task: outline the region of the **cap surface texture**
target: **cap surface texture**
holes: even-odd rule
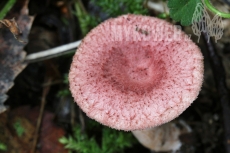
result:
[[[113,128],[127,131],[143,129],[157,126],[170,121],[178,116],[195,100],[199,93],[203,79],[203,57],[198,47],[180,30],[171,24],[163,20],[151,17],[138,15],[130,15],[125,15],[105,21],[89,32],[82,42],[73,58],[69,75],[70,89],[75,101],[86,114],[91,118],[103,124]]]

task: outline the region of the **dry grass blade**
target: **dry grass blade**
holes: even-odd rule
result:
[[[14,36],[19,42],[26,43],[26,42],[20,39],[20,37],[22,34],[22,33],[19,28],[17,23],[14,18],[10,19],[6,19],[0,20],[0,28],[4,28],[5,27],[9,29]]]

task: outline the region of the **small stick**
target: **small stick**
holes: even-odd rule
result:
[[[85,123],[82,110],[80,108],[79,110],[79,116],[81,127],[81,132],[84,133],[85,131],[85,126],[86,128]]]
[[[61,46],[46,50],[38,52],[38,53],[29,54],[25,59],[25,62],[28,63],[34,62],[37,61],[41,61],[47,59],[48,59],[59,56],[69,53],[69,51],[75,49],[80,45],[81,41],[80,39],[79,41],[77,41],[72,43],[66,44]],[[72,51],[70,52],[76,52],[74,51],[76,50]]]
[[[75,103],[71,103],[71,116],[70,121],[72,129],[74,128],[75,122]]]
[[[33,141],[32,148],[30,153],[35,153],[38,139],[39,132],[43,116],[45,104],[46,104],[46,97],[49,92],[50,88],[50,86],[46,86],[43,90],[41,104],[40,110],[38,118],[36,127],[35,131],[35,135]],[[51,83],[51,80],[53,79],[49,78],[47,82],[50,83]]]
[[[222,110],[224,129],[225,134],[224,137],[224,142],[226,153],[230,153],[230,102],[229,91],[226,84],[225,71],[225,70],[220,57],[218,55],[216,51],[216,49],[211,39],[208,42],[208,36],[206,33],[202,33],[202,35],[205,41],[208,51],[209,58],[213,73],[216,85],[219,95],[222,108]]]

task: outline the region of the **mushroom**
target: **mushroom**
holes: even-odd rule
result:
[[[170,151],[173,153],[180,149],[183,143],[183,140],[181,140],[181,136],[182,137],[189,134],[189,135],[192,140],[192,129],[187,125],[185,121],[181,120],[177,121],[174,121],[167,123],[161,125],[156,127],[143,130],[136,130],[132,131],[132,133],[142,145],[149,149],[153,151],[159,152],[163,152]]]
[[[173,25],[163,20],[157,18],[139,15],[128,14],[105,21],[89,32],[82,42],[73,58],[69,74],[70,90],[75,101],[88,116],[104,125],[108,126],[115,129],[128,131],[152,128],[168,122],[179,116],[197,97],[201,87],[203,79],[203,57],[198,47],[179,29]]]

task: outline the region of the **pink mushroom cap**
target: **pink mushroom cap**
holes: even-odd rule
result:
[[[103,124],[116,129],[128,131],[133,130],[137,130],[154,127],[170,121],[178,116],[195,100],[199,93],[203,79],[203,57],[199,49],[182,31],[166,21],[157,18],[139,15],[133,15],[129,14],[105,21],[89,32],[82,42],[73,58],[69,75],[70,89],[74,99],[83,111],[91,118]]]

